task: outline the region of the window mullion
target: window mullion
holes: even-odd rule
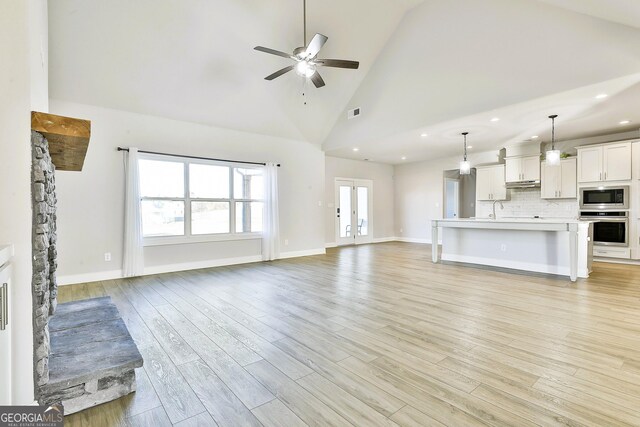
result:
[[[190,185],[189,178],[190,180],[189,169],[189,163],[185,161],[184,163],[184,205],[184,217],[185,221],[184,228],[185,236],[189,237],[192,236],[191,223],[191,206],[190,189]]]
[[[230,210],[229,208],[230,218],[229,224],[230,228],[229,233],[233,234],[236,232],[235,219],[236,218],[235,211],[236,208],[234,198],[234,168],[229,166],[229,202]]]

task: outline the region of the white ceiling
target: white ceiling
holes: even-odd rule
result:
[[[585,14],[638,28],[640,28],[640,2],[637,0],[539,0],[547,3],[570,10]]]
[[[320,32],[330,37],[322,52],[323,57],[360,60],[361,70],[322,69],[326,88],[305,88],[301,79],[292,72],[270,83],[262,78],[288,64],[288,60],[253,51],[255,44],[289,52],[302,43],[302,0],[164,0],[111,0],[107,1],[59,0],[49,2],[50,95],[54,98],[318,143],[331,155],[393,163],[431,159],[458,154],[461,146],[460,132],[467,130],[473,150],[491,150],[539,133],[541,139],[548,138],[548,114],[558,113],[558,137],[565,139],[640,128],[640,0],[308,0],[308,35]],[[363,113],[358,119],[346,120],[346,109],[361,106]],[[610,95],[604,100],[593,99],[598,92]],[[626,127],[617,123],[625,118],[633,122]],[[303,105],[302,91],[306,93],[307,105]],[[501,117],[499,122],[489,122],[491,117]]]
[[[360,70],[322,69],[322,75],[328,85],[321,89],[307,88],[307,106],[302,105],[303,80],[292,72],[271,82],[264,81],[264,77],[290,64],[289,60],[254,51],[253,46],[261,45],[288,52],[303,44],[302,0],[107,0],[55,0],[49,2],[50,98],[90,104],[252,132],[321,143],[408,8],[415,6],[422,0],[307,0],[308,34],[323,33],[329,37],[320,57],[360,60]]]
[[[640,33],[638,29],[531,0],[427,0],[407,14],[348,104],[348,108],[362,107],[363,115],[350,121],[342,114],[323,147],[331,155],[397,163],[406,155],[408,161],[430,159],[452,155],[461,152],[461,132],[468,130],[475,149],[499,148],[509,141],[543,132],[549,114],[560,113],[559,125],[563,123],[566,136],[587,136],[614,127],[623,119],[633,120],[637,129],[640,118],[639,98],[611,96],[603,103],[593,98],[601,91],[616,93],[632,88],[637,79],[631,76],[621,87],[607,89],[606,81],[640,73]],[[603,87],[576,93],[567,106],[566,92],[602,83]],[[582,127],[570,129],[571,122],[589,114],[590,120],[580,122]],[[419,136],[423,131],[433,136],[425,139]],[[499,122],[489,122],[495,116],[502,118]],[[355,147],[359,148],[357,154],[350,150]]]

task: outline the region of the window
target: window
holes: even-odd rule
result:
[[[206,161],[192,161],[187,159],[146,155],[139,160],[142,223],[143,233],[147,245],[234,239],[239,238],[251,238],[262,231],[263,195],[264,194],[262,168],[228,166]]]

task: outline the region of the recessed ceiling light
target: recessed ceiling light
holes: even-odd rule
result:
[[[500,120],[500,118],[496,117],[493,118],[489,121],[493,122],[496,122]]]
[[[405,160],[408,158],[406,156],[402,156],[401,159],[401,160]]]
[[[355,152],[358,152],[359,150],[359,148],[353,148],[354,153]]]
[[[629,120],[622,120],[624,121],[620,121],[619,124],[621,125],[625,125],[631,123]]]
[[[608,95],[604,93],[600,94],[599,93],[596,97],[595,95],[595,99],[603,99],[608,97]]]
[[[427,133],[422,133],[420,136],[424,138],[429,136],[428,135]]]
[[[535,135],[531,136],[531,139],[537,139],[540,137],[538,135]]]

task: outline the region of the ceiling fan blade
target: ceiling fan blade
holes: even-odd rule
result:
[[[254,49],[258,51],[259,51],[270,54],[280,56],[286,58],[293,59],[292,55],[283,52],[268,48],[260,46],[256,46]]]
[[[266,77],[265,76],[265,80],[269,80],[269,81],[274,79],[294,69],[295,65],[291,65],[279,70],[272,74]]]
[[[319,59],[314,61],[316,64],[329,67],[341,68],[352,69],[359,69],[359,62],[357,61],[344,60],[328,59]]]
[[[310,42],[304,54],[306,59],[310,59],[315,57],[319,52],[328,39],[329,38],[321,34],[317,33]]]
[[[325,82],[324,81],[318,72],[316,71],[310,78],[311,80],[314,84],[316,88],[319,88],[325,86]]]

